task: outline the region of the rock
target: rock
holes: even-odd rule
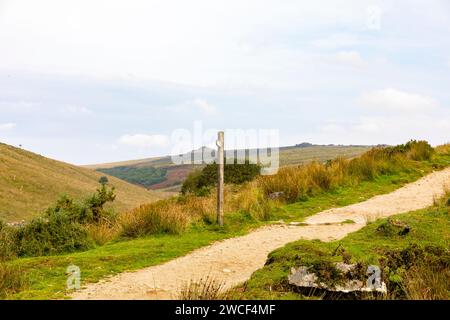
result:
[[[229,269],[223,269],[223,272],[226,273],[230,273],[233,272]]]
[[[292,226],[305,226],[309,225],[307,223],[299,222],[290,222],[289,225]]]
[[[404,236],[411,232],[411,227],[405,223],[401,222],[401,221],[390,218],[386,222],[380,225],[377,229],[377,231],[385,234],[388,235],[399,234],[397,235]]]
[[[268,198],[271,200],[275,200],[281,198],[283,195],[284,197],[284,192],[275,192],[270,194],[269,194]]]
[[[19,221],[21,222],[14,222],[6,223],[6,225],[10,227],[17,228],[23,227],[26,223],[24,220]]]
[[[355,270],[357,266],[356,264],[348,264],[340,262],[335,264],[335,268],[345,275],[348,280],[340,284],[333,286],[327,284],[319,281],[318,277],[314,273],[310,272],[310,268],[303,266],[296,268],[292,268],[289,276],[288,277],[289,284],[302,288],[317,288],[332,292],[340,292],[344,293],[359,292],[376,292],[386,294],[387,292],[386,283],[381,282],[381,278],[371,277],[380,269],[375,266],[370,266],[368,270],[368,281],[363,281],[360,279],[352,279],[352,274]]]

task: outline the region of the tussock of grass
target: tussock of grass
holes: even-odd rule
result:
[[[101,246],[116,239],[120,236],[120,227],[118,224],[107,221],[103,221],[99,223],[94,223],[90,224],[85,227],[89,238],[93,240],[97,245]]]
[[[0,220],[0,262],[10,260],[17,257],[17,246],[15,242],[14,235],[10,227],[5,226]]]
[[[449,282],[450,278],[450,268],[443,269],[435,266],[428,265],[421,263],[412,267],[405,275],[402,286],[408,300],[447,300],[450,298],[449,294],[450,288]]]
[[[449,143],[435,147],[435,149],[436,153],[442,155],[446,155],[450,154],[450,143]]]
[[[226,298],[226,294],[224,292],[224,283],[220,281],[209,275],[197,281],[191,281],[183,286],[180,292],[179,299],[182,300],[222,300]]]
[[[27,281],[26,277],[21,270],[0,262],[0,299],[4,299],[10,295],[18,292],[24,289],[27,285]]]
[[[119,218],[119,223],[122,230],[121,235],[128,237],[135,237],[150,234],[164,233],[175,234],[180,234],[186,229],[191,218],[183,211],[181,207],[172,200],[170,201],[163,201],[147,205],[143,205],[138,208],[126,213]]]

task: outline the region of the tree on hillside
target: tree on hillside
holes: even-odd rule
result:
[[[99,179],[98,183],[99,182],[102,186],[107,184],[109,183],[109,179],[105,176],[103,176]]]

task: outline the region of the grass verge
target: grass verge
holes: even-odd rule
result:
[[[292,267],[307,266],[322,273],[326,280],[333,281],[333,273],[324,268],[338,262],[357,263],[363,265],[377,265],[381,267],[383,280],[387,284],[388,294],[387,299],[450,299],[450,253],[448,249],[450,244],[450,208],[448,204],[449,194],[445,199],[431,207],[426,209],[395,216],[395,220],[385,219],[372,223],[357,232],[349,235],[342,240],[327,243],[318,241],[297,241],[275,251],[270,254],[265,267],[255,272],[247,283],[240,287],[233,290],[230,297],[240,299],[317,299],[324,298],[323,292],[302,292],[288,283],[287,278]],[[410,228],[407,233],[401,232],[399,225],[406,225]],[[376,298],[370,294],[359,298],[371,299]]]

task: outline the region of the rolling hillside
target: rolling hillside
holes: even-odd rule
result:
[[[162,190],[170,192],[179,191],[184,180],[192,170],[203,167],[200,165],[177,165],[173,164],[170,155],[164,157],[160,157],[143,159],[109,163],[89,165],[85,167],[117,176],[132,183],[136,181],[133,176],[137,172],[141,172],[146,168],[150,171],[157,170],[159,173],[164,172],[164,176],[159,180],[154,183],[136,183],[154,190]],[[304,143],[294,146],[280,147],[280,166],[286,166],[304,164],[315,160],[321,162],[339,157],[350,158],[355,157],[370,149],[370,146],[313,145],[308,143]],[[129,176],[127,177],[122,174],[129,171]],[[194,153],[202,149],[191,152]],[[141,178],[145,177],[142,173]]]
[[[44,157],[24,150],[0,143],[0,219],[7,221],[17,221],[23,219],[28,219],[54,202],[62,193],[78,198],[91,194],[97,189],[99,178],[105,174],[84,168],[53,160]],[[165,193],[158,191],[149,191],[113,177],[108,177],[111,185],[115,186],[117,195],[114,207],[118,210],[124,210],[133,208],[140,204],[156,200],[165,197]]]

